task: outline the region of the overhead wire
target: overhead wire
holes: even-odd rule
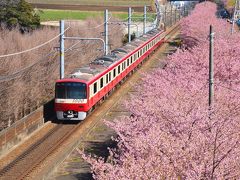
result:
[[[88,30],[95,29],[100,27],[104,25],[106,23],[104,22],[94,27],[88,28],[82,28],[80,29]],[[112,14],[113,13],[109,13],[112,15],[108,18],[108,21],[113,17]],[[69,25],[70,27],[70,22],[68,21],[67,21]]]
[[[12,56],[19,55],[24,53],[29,52],[33,50],[37,49],[44,46],[45,45],[55,40],[56,39],[69,29],[71,27],[67,27],[69,28],[66,28],[62,34],[58,34],[58,35],[48,41],[44,43],[29,49],[19,52],[8,54],[4,55],[0,55],[0,58],[4,58]]]
[[[240,93],[240,90],[238,90],[224,86],[220,84],[216,84],[219,86],[232,91]]]
[[[49,56],[55,52],[51,52],[45,56],[38,61],[18,71],[17,71],[10,75],[4,76],[0,76],[0,82],[8,81],[16,78],[17,77],[26,70],[31,68],[35,65],[41,62],[41,60]],[[58,34],[58,35],[46,42],[42,44],[37,46],[30,49],[25,50],[20,52],[4,55],[1,55],[0,58],[13,56],[16,55],[22,54],[39,48],[51,42],[57,38],[61,35],[63,34]],[[77,42],[77,43],[73,45],[69,48],[64,51],[66,52],[70,50],[78,44],[81,42]],[[105,22],[101,24],[92,28],[87,28],[90,29],[94,29],[99,27],[103,25]],[[70,25],[68,28],[64,30],[65,33],[68,29],[69,31]],[[113,17],[111,15],[108,20],[109,20]]]
[[[14,79],[20,75],[25,71],[31,68],[39,63],[41,63],[43,59],[44,59],[57,52],[55,51],[53,51],[43,57],[39,60],[24,68],[20,70],[13,73],[14,74],[4,76],[0,76],[0,82],[9,81]]]

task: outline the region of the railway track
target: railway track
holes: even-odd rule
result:
[[[62,143],[68,139],[68,138],[75,130],[81,123],[77,124],[59,124],[57,125],[38,141],[32,145],[27,149],[19,156],[14,160],[7,165],[2,169],[0,171],[0,179],[12,180],[13,179],[27,179],[27,178],[38,166],[40,164],[52,153],[61,146]]]
[[[17,179],[29,179],[32,173],[37,170],[40,165],[50,156],[57,150],[60,148],[62,144],[68,140],[75,131],[81,126],[84,130],[84,134],[90,132],[93,127],[100,121],[97,119],[93,122],[89,122],[90,117],[94,114],[93,111],[88,119],[80,123],[76,124],[58,124],[39,140],[33,144],[15,159],[1,169],[0,170],[0,179],[8,180]],[[169,32],[167,39],[178,30],[178,26]]]

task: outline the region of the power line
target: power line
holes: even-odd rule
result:
[[[17,71],[10,75],[4,76],[0,76],[0,82],[9,81],[14,79],[20,75],[26,70],[31,68],[41,62],[42,62],[42,60],[55,53],[56,53],[55,51],[53,52],[53,51],[51,52],[36,62],[35,62],[32,64],[18,71]]]
[[[45,56],[40,60],[22,69],[18,71],[13,73],[13,74],[5,76],[0,76],[0,82],[8,81],[16,78],[17,77],[26,70],[31,68],[35,65],[41,62],[41,60],[49,56],[55,52],[51,52]],[[52,41],[61,35],[60,33],[59,35],[58,35],[50,40],[40,45],[35,47],[21,52],[5,55],[0,56],[0,58],[3,57],[7,57],[20,54],[31,51],[32,50],[36,49],[43,46],[48,43]],[[79,42],[75,44],[69,48],[64,52],[66,52],[76,46]],[[96,28],[99,27],[104,24],[104,23],[97,26],[92,28]],[[69,27],[63,32],[65,32],[71,27]],[[111,18],[110,16],[109,20]]]
[[[104,22],[94,27],[88,28],[80,28],[86,30],[96,29],[104,25],[106,23]],[[113,13],[109,13],[112,15],[108,18],[108,21],[113,17],[112,14]],[[68,22],[67,20],[69,27],[71,27],[70,24],[69,20]],[[73,20],[73,22],[74,22],[74,21]],[[76,20],[76,22],[77,22],[77,21]]]
[[[219,86],[224,88],[235,92],[239,92],[240,94],[240,90],[233,89],[222,85],[218,84]]]
[[[219,80],[219,82],[232,83],[240,83],[240,80],[225,80],[223,81]]]
[[[58,35],[46,42],[42,44],[37,46],[30,49],[25,50],[20,52],[12,53],[13,54],[0,55],[0,58],[4,58],[12,56],[21,54],[34,50],[39,48],[49,43],[58,38],[61,34],[58,34]],[[68,27],[64,32],[68,30],[70,27]]]

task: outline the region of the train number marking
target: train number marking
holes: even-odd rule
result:
[[[84,99],[73,99],[73,103],[84,103]]]

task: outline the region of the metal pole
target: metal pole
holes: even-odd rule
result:
[[[60,79],[63,79],[64,77],[64,20],[61,20],[60,23]]]
[[[143,34],[146,34],[146,26],[147,12],[147,7],[145,4],[144,9],[144,19],[143,30]]]
[[[128,12],[128,42],[131,42],[131,7],[129,7]]]
[[[164,23],[166,27],[167,25],[167,6],[165,5],[164,19]]]
[[[172,3],[171,5],[171,9],[170,16],[171,16],[170,19],[171,17],[170,26],[172,26]]]
[[[179,17],[178,15],[180,21],[181,18],[181,11],[182,7],[180,5],[179,7],[178,13]]]
[[[236,16],[235,15],[237,4],[237,0],[235,0],[235,5],[233,15],[233,21],[231,29],[231,34],[235,33],[234,32],[235,18]]]
[[[104,15],[105,21],[104,25],[104,29],[105,33],[104,31],[105,39],[105,47],[104,52],[105,50],[105,55],[107,55],[109,51],[109,42],[108,35],[109,37],[108,26],[108,9],[106,9]]]
[[[177,10],[175,6],[175,24],[177,20]]]
[[[209,56],[209,103],[210,109],[213,105],[214,97],[214,65],[213,52],[214,54],[213,50],[214,36],[212,25],[210,25],[210,39]]]
[[[183,7],[183,16],[184,18],[186,16],[185,12],[186,14],[185,4]]]

